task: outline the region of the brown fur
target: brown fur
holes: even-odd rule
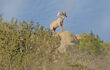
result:
[[[51,23],[50,26],[51,30],[54,32],[55,32],[56,28],[60,27],[62,31],[63,29],[63,22],[65,17],[68,17],[66,15],[66,11],[65,13],[59,12],[58,11],[58,15],[61,15],[61,17],[60,17],[56,20]]]

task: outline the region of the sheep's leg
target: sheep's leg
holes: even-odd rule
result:
[[[63,30],[64,32],[63,26],[60,26],[62,32]]]
[[[55,33],[56,28],[54,28],[53,27],[52,32]]]

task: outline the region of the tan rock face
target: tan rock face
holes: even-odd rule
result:
[[[63,31],[56,34],[59,35],[61,37],[61,41],[64,43],[75,43],[77,40],[76,36],[71,32],[67,31]]]
[[[82,37],[80,36],[82,35],[77,34],[76,37],[79,41]]]
[[[72,48],[72,47],[76,47],[76,44],[78,41],[76,37],[72,32],[69,32],[69,31],[63,31],[56,34],[56,35],[59,35],[61,37],[61,45],[60,45],[59,50],[61,52],[63,53],[63,52],[66,52],[67,48],[69,48],[69,47]],[[71,46],[71,47],[70,46]]]
[[[80,34],[77,34],[76,36],[77,40],[83,39],[87,36],[83,34],[84,35]]]

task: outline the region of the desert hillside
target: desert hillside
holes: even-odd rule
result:
[[[94,35],[94,33],[92,32],[88,33],[84,33],[78,34],[76,35],[69,31],[64,31],[56,33],[53,33],[50,29],[46,28],[38,23],[37,23],[33,25],[33,21],[31,21],[28,23],[25,21],[19,22],[18,24],[18,20],[14,21],[15,20],[11,20],[11,22],[5,22],[1,20],[0,21],[0,70],[110,70],[110,48],[110,44],[109,42],[105,42],[100,39],[99,35]]]

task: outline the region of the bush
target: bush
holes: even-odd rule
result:
[[[101,46],[102,42],[97,34],[97,36],[95,36],[92,32],[88,34],[84,33],[80,34],[82,35],[80,36],[84,38],[80,39],[79,47],[79,51],[90,53],[90,54],[95,53],[100,53],[101,51],[102,44]]]
[[[38,65],[36,66],[38,66],[42,65],[44,61],[45,61],[51,62],[53,56],[54,58],[56,51],[56,49],[59,47],[60,43],[60,38],[53,35],[53,33],[48,29],[44,28],[44,26],[39,26],[39,24],[33,25],[33,21],[30,21],[29,25],[27,22],[23,21],[23,22],[18,24],[17,19],[14,23],[13,19],[11,22],[0,22],[0,70],[29,70],[27,69],[31,70],[27,67],[30,67],[31,63],[35,60],[37,60]]]

